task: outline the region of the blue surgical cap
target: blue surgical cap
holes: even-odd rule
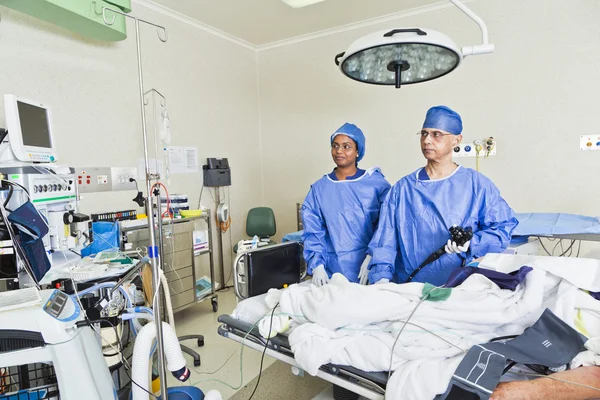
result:
[[[429,109],[423,124],[423,129],[430,128],[442,130],[455,135],[461,134],[463,129],[462,121],[460,115],[451,109],[445,106],[436,106]]]
[[[330,139],[330,143],[334,143],[333,142],[336,136],[341,134],[345,135],[349,137],[356,143],[358,152],[358,156],[356,161],[359,162],[364,156],[365,152],[366,140],[362,130],[355,125],[349,123],[345,123],[332,135]]]

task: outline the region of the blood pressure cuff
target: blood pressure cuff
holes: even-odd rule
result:
[[[41,214],[37,211],[32,203],[28,201],[9,214],[8,219],[16,229],[18,233],[18,240],[32,270],[30,271],[38,282],[42,279],[51,266],[42,239],[49,231],[47,222]]]
[[[25,232],[30,238],[37,239],[42,239],[47,234],[49,230],[47,222],[31,202],[27,201],[15,210],[8,215],[8,220],[21,232]]]
[[[436,397],[436,400],[488,400],[499,382],[508,359],[518,363],[540,365],[553,368],[561,367],[571,362],[574,357],[582,350],[586,340],[583,336],[557,317],[549,310],[545,310],[539,320],[522,334],[514,339],[506,342],[496,342],[473,346],[466,355],[457,368],[446,392]]]
[[[50,270],[51,266],[49,259],[42,240],[33,238],[26,233],[21,231],[19,234],[20,242],[21,247],[32,269],[32,272],[37,282],[41,281],[46,273]]]

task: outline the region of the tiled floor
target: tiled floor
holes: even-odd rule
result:
[[[183,385],[197,386],[205,392],[212,389],[219,390],[226,400],[238,390],[230,387],[238,388],[242,387],[257,376],[259,371],[261,354],[249,348],[244,348],[242,369],[243,379],[240,385],[240,355],[241,345],[236,342],[219,336],[217,332],[218,325],[217,317],[222,314],[230,314],[236,306],[236,297],[232,289],[230,291],[219,293],[219,309],[217,313],[213,313],[210,301],[206,301],[175,314],[176,327],[177,335],[202,334],[205,338],[205,346],[201,348],[196,347],[196,341],[188,341],[184,343],[200,354],[202,363],[201,367],[193,368],[193,362],[191,356],[185,355],[188,362],[187,366],[193,369],[191,379]],[[271,365],[275,359],[265,355],[263,370]],[[177,386],[182,384],[170,377],[168,386]],[[229,387],[217,381],[218,380],[227,383]],[[206,373],[215,371],[222,368],[213,374]]]

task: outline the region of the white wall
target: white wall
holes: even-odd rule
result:
[[[296,226],[295,203],[302,201],[311,183],[334,167],[328,147],[328,136],[345,121],[353,122],[363,129],[367,137],[367,152],[361,167],[380,166],[388,179],[393,182],[424,164],[415,132],[420,129],[426,111],[431,105],[444,104],[457,110],[463,116],[465,140],[493,136],[498,139],[498,156],[482,161],[482,171],[496,183],[511,206],[518,212],[570,212],[599,216],[598,199],[600,192],[595,173],[600,162],[600,153],[579,151],[579,134],[600,133],[598,125],[598,97],[600,82],[598,75],[600,27],[596,20],[600,12],[600,2],[593,0],[564,1],[556,0],[477,0],[468,3],[488,24],[491,39],[497,49],[494,54],[468,58],[461,67],[444,78],[428,83],[397,89],[360,84],[344,77],[333,63],[334,55],[347,49],[351,42],[367,33],[390,28],[419,26],[433,28],[449,35],[460,45],[478,44],[480,37],[478,27],[457,10],[451,7],[380,24],[259,52],[259,71],[265,203],[276,209],[279,233],[294,231]],[[465,166],[474,167],[473,159],[462,159]]]
[[[122,42],[110,44],[91,41],[51,25],[0,6],[0,94],[13,93],[51,105],[53,113],[53,127],[59,150],[61,164],[86,167],[137,166],[142,153],[137,66],[133,24],[129,25],[129,38]],[[166,96],[173,138],[172,145],[199,147],[200,165],[204,164],[207,157],[228,157],[233,171],[231,194],[234,239],[242,235],[247,208],[262,204],[262,188],[258,123],[258,94],[256,76],[256,52],[134,3],[133,14],[169,28],[169,41],[163,44],[159,41],[154,29],[142,27],[142,43],[144,54],[145,89],[156,88]],[[134,192],[85,194],[80,209],[86,213],[138,208],[133,202]],[[169,187],[171,193],[186,193],[196,205],[203,177],[199,174],[174,176]],[[211,196],[205,189],[203,205],[211,206]],[[0,126],[5,126],[4,112],[0,112]],[[148,108],[148,119],[152,122],[152,111]],[[0,100],[0,109],[3,109],[3,96]]]
[[[328,136],[346,120],[358,124],[367,134],[367,153],[361,167],[379,165],[392,183],[423,164],[416,135],[428,106],[445,103],[463,114],[466,140],[491,135],[498,139],[498,156],[482,161],[482,172],[491,177],[516,211],[558,211],[597,215],[595,175],[599,154],[578,151],[578,136],[583,133],[597,133],[595,100],[600,86],[595,70],[600,60],[598,48],[600,4],[594,0],[580,0],[568,3],[557,0],[475,0],[468,4],[487,22],[497,53],[469,58],[459,69],[442,79],[397,90],[360,84],[341,76],[332,58],[360,36],[373,31],[404,26],[432,27],[451,36],[459,45],[477,44],[479,37],[478,27],[452,7],[255,53],[255,52],[135,3],[134,14],[168,27],[169,42],[159,43],[152,28],[142,28],[146,88],[155,87],[167,96],[174,145],[198,146],[201,164],[206,157],[229,157],[233,172],[232,201],[234,242],[244,236],[245,215],[249,208],[262,204],[275,208],[279,236],[296,229],[295,203],[302,201],[311,183],[333,168],[328,149]],[[78,166],[136,166],[142,154],[134,36],[131,28],[128,40],[114,44],[89,41],[51,25],[0,7],[0,93],[14,93],[52,105],[61,163]],[[133,208],[132,193],[87,194],[81,204],[84,213]],[[196,200],[203,180],[199,174],[174,176],[170,186],[172,193],[185,193]],[[204,191],[204,205],[212,204],[210,194]],[[474,166],[473,160],[464,160],[464,165]],[[0,112],[0,126],[4,126],[4,115]]]

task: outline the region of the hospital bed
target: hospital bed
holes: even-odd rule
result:
[[[295,361],[287,336],[280,334],[268,341],[261,336],[255,324],[270,312],[265,303],[266,292],[271,288],[281,288],[293,283],[298,283],[307,275],[302,257],[302,246],[294,239],[281,244],[254,249],[238,255],[233,265],[234,287],[238,299],[243,299],[236,308],[238,315],[222,315],[217,319],[221,324],[217,331],[222,336],[240,343],[262,353],[267,348],[265,353],[274,358],[289,364],[297,374],[301,374],[301,369]],[[342,393],[342,399],[355,399],[358,395],[371,400],[383,400],[387,379],[387,373],[369,373],[347,366],[325,365],[320,368],[317,376],[333,384],[335,392]],[[300,283],[300,285],[309,284],[309,282]]]
[[[561,213],[521,213],[515,215],[519,222],[512,236],[540,237],[570,240],[595,241],[600,241],[600,218],[573,214]]]
[[[388,377],[386,373],[380,372],[372,373],[366,372],[347,366],[340,366],[328,364],[321,367],[317,374],[318,377],[350,392],[371,400],[383,400]],[[258,328],[254,327],[250,323],[239,320],[229,315],[222,315],[217,319],[222,325],[218,328],[218,332],[221,336],[235,341],[262,353],[265,349],[266,340],[259,333]],[[270,340],[267,345],[266,354],[278,360],[289,364],[295,373],[299,374],[301,369],[296,362],[286,335],[279,334]]]

